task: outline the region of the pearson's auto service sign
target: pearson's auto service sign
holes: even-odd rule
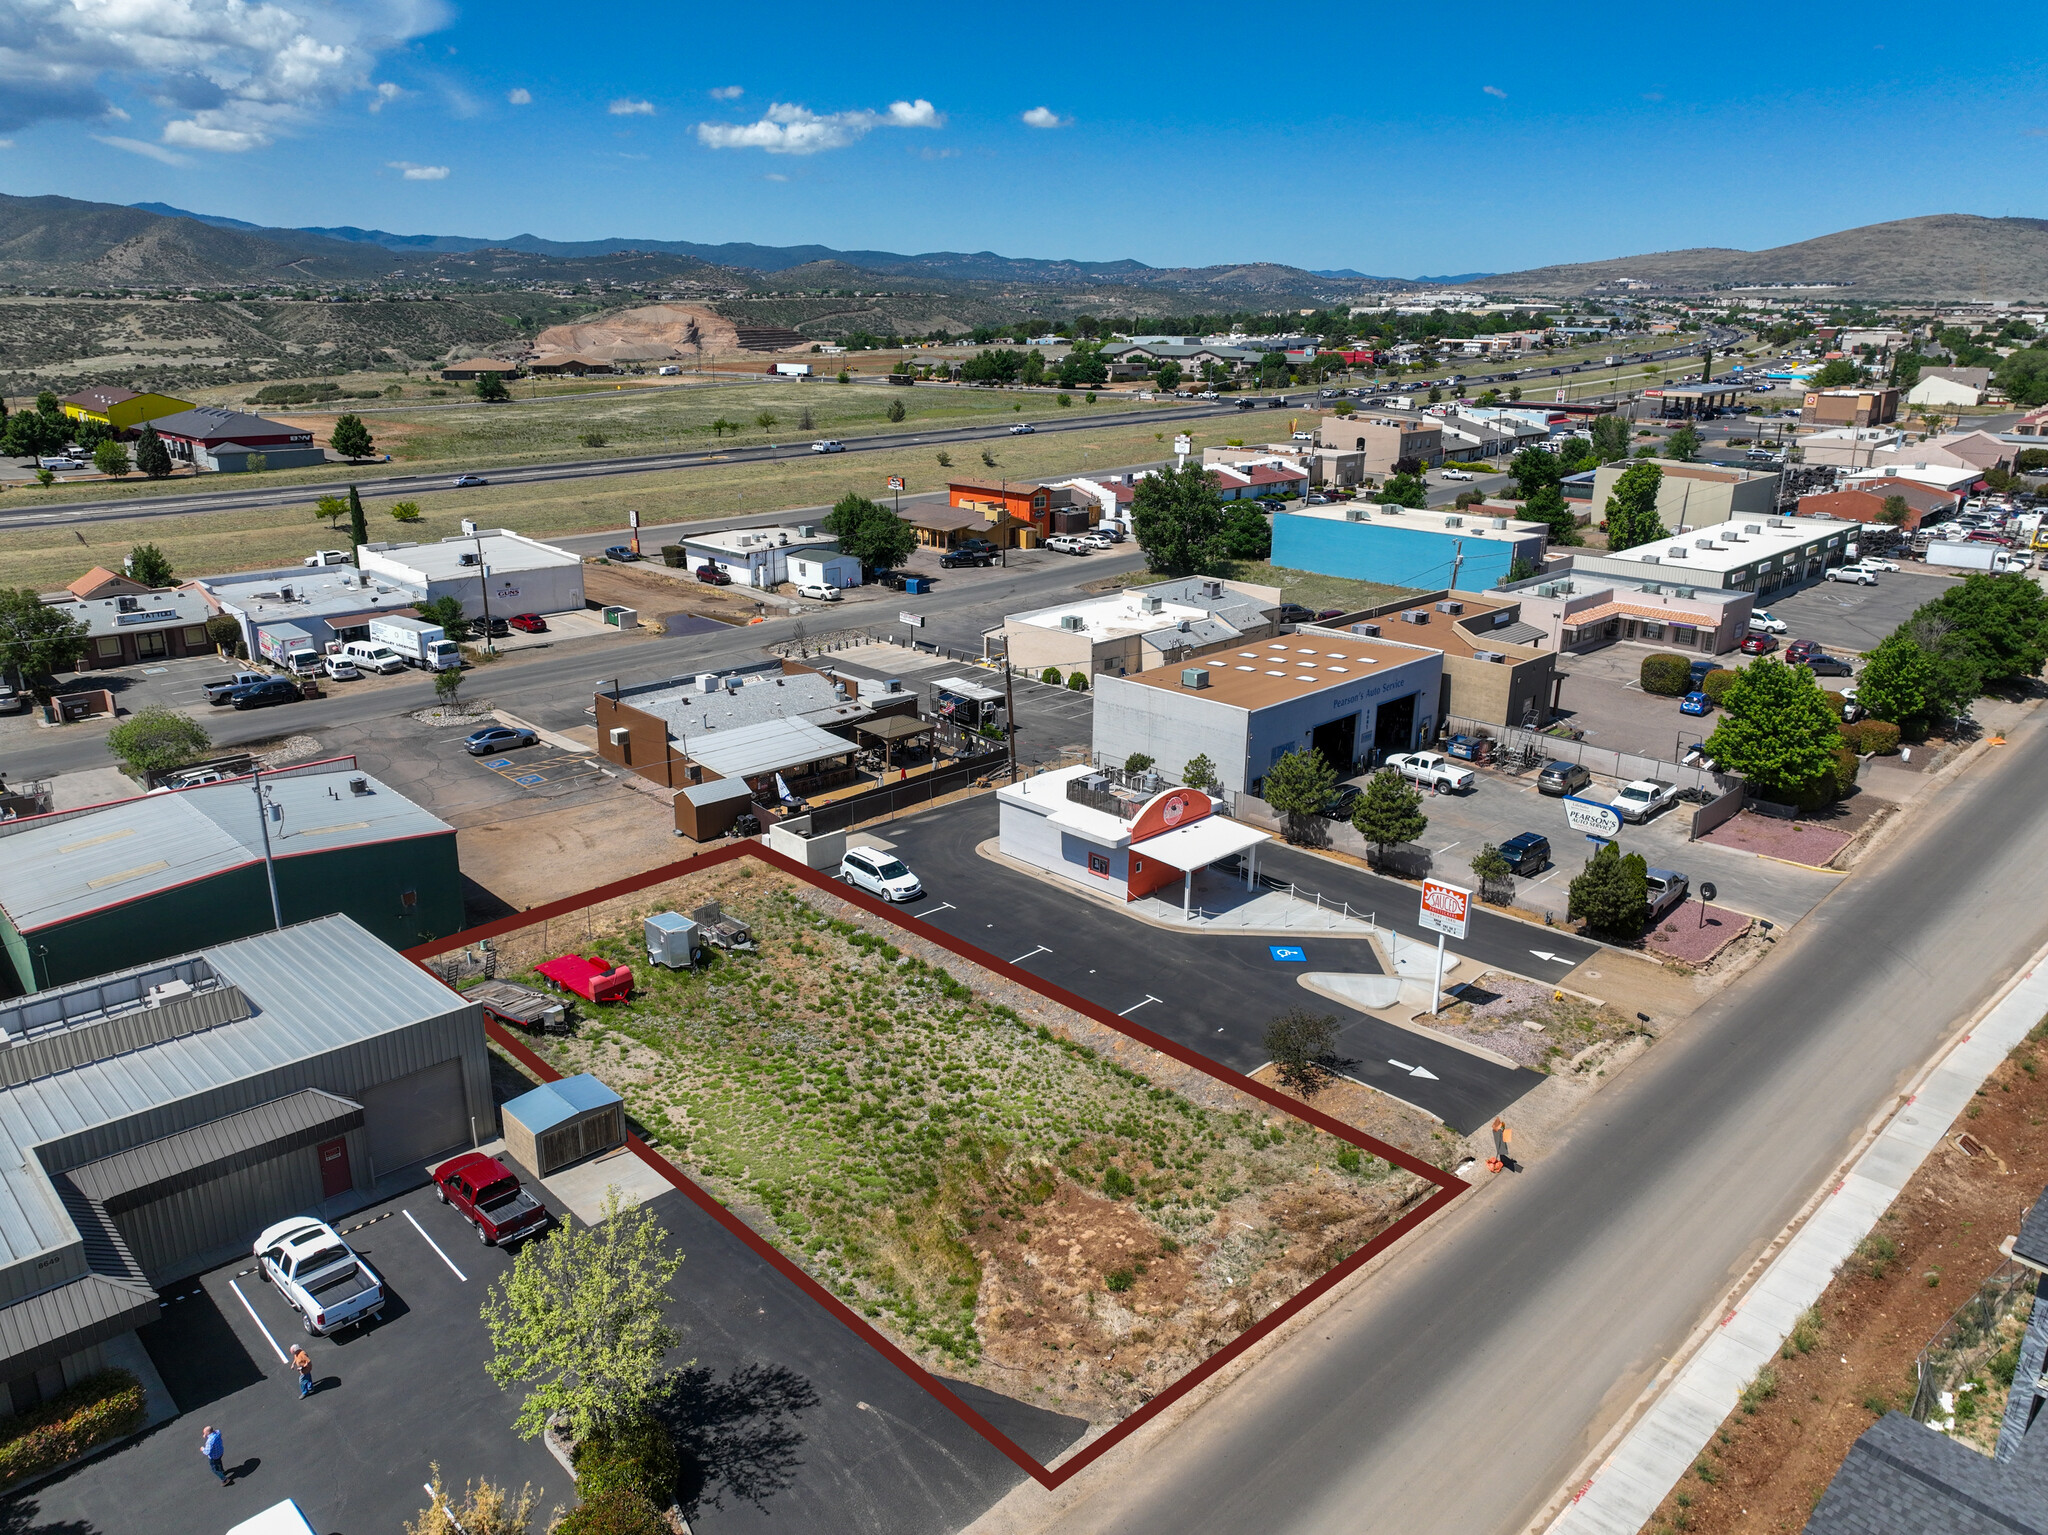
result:
[[[1425,928],[1462,940],[1466,937],[1472,891],[1433,879],[1426,879],[1422,886],[1419,922]]]

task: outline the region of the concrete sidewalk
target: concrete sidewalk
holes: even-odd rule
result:
[[[1757,1372],[1772,1362],[1800,1316],[1812,1306],[1986,1079],[2048,1010],[2048,955],[2037,955],[2002,997],[1947,1052],[1797,1230],[1755,1282],[1725,1314],[1677,1373],[1652,1388],[1654,1398],[1548,1528],[1550,1535],[1636,1535],[1699,1457]]]

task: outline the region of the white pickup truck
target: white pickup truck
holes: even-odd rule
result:
[[[1386,759],[1384,766],[1400,773],[1403,777],[1420,786],[1444,792],[1462,792],[1472,789],[1477,775],[1440,753],[1419,752],[1408,754],[1397,754]]]
[[[347,1326],[379,1318],[385,1303],[385,1292],[378,1276],[329,1225],[310,1217],[297,1217],[266,1228],[253,1247],[261,1274],[300,1312],[306,1333],[325,1337]]]
[[[1643,823],[1659,811],[1676,802],[1678,791],[1676,785],[1668,782],[1644,779],[1625,784],[1618,790],[1611,803],[1617,814],[1630,823]]]

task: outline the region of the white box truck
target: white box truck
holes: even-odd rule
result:
[[[457,644],[448,640],[440,626],[401,616],[372,619],[368,626],[371,641],[386,646],[399,653],[410,666],[437,671],[461,667]]]
[[[1936,540],[1928,545],[1925,555],[1927,565],[1983,572],[2005,571],[2009,562],[2002,547],[1986,542]]]
[[[297,676],[311,676],[318,670],[320,658],[311,638],[305,630],[295,625],[280,624],[262,627],[258,632],[259,654]]]

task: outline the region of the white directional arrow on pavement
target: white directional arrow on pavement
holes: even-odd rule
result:
[[[1537,958],[1561,963],[1572,964],[1571,960],[1551,952],[1532,949],[1530,952]]]
[[[1388,1063],[1416,1078],[1430,1080],[1440,1080],[1435,1074],[1422,1067],[1414,1066],[1389,1058]]]

